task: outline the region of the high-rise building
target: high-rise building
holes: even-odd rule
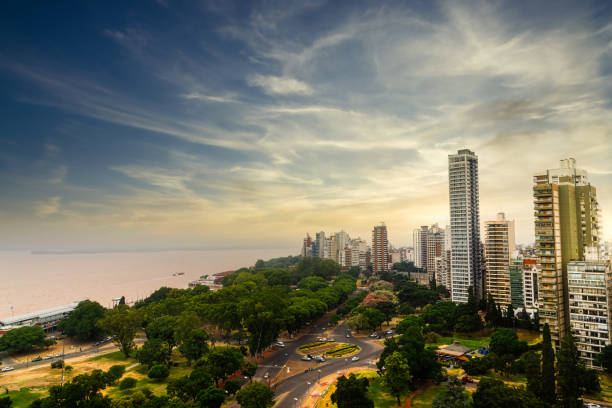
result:
[[[575,168],[575,159],[562,159],[559,169],[546,170],[534,176],[534,198],[536,251],[539,283],[538,287],[539,297],[539,313],[541,325],[548,323],[552,338],[557,345],[569,328],[568,312],[567,263],[572,260],[584,260],[585,247],[599,247],[599,228],[598,205],[595,188],[589,184],[586,171]]]
[[[538,275],[536,263],[537,262],[535,258],[525,258],[523,261],[523,303],[526,311],[532,314],[537,311],[538,305],[538,281],[537,277]]]
[[[524,280],[523,273],[523,258],[514,258],[510,260],[508,268],[509,275],[510,291],[510,302],[516,312],[519,308],[524,308],[524,293],[523,284]]]
[[[587,366],[593,366],[593,357],[601,352],[604,347],[610,344],[611,323],[610,318],[610,303],[612,291],[612,278],[609,260],[588,260],[586,261],[570,261],[567,266],[569,305],[569,318],[571,332],[575,339],[579,356]]]
[[[428,226],[422,226],[413,231],[413,244],[415,256],[415,261],[414,265],[418,268],[426,269],[427,263],[427,240]]]
[[[515,252],[515,228],[514,220],[507,220],[504,213],[498,213],[495,221],[485,221],[485,246],[486,280],[485,285],[487,296],[490,294],[496,303],[504,307],[511,303],[510,264],[511,255]],[[522,270],[522,264],[519,269]]]
[[[372,232],[372,245],[371,256],[372,270],[374,274],[379,274],[388,270],[388,261],[389,257],[388,248],[387,227],[383,222],[381,225],[375,226]]]
[[[361,270],[365,270],[367,266],[366,258],[369,248],[365,240],[360,238],[356,238],[351,240],[351,266],[359,266]]]
[[[440,273],[436,267],[436,258],[441,258],[444,252],[445,231],[434,224],[427,230],[426,241],[426,251],[427,251],[425,267],[428,273],[430,282],[436,279],[436,275]]]
[[[304,238],[302,247],[301,254],[304,257],[311,257],[312,255],[312,242],[311,238],[309,234],[307,234],[306,238]]]
[[[468,302],[468,288],[472,286],[476,299],[482,299],[484,292],[481,263],[479,205],[478,158],[472,151],[465,149],[448,156],[449,170],[449,192],[451,231],[451,299],[456,302]]]
[[[313,257],[326,258],[325,251],[326,246],[325,244],[326,240],[324,231],[321,231],[316,233],[315,245],[313,248]]]

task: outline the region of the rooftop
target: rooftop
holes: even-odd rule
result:
[[[35,319],[39,319],[53,316],[64,313],[68,313],[74,310],[78,305],[82,301],[78,301],[70,304],[64,305],[25,314],[12,317],[8,317],[0,319],[0,326],[7,326],[14,325],[21,322]]]

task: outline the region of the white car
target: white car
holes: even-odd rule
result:
[[[319,338],[318,341],[322,341],[323,342],[328,340],[325,338]]]
[[[10,371],[15,370],[15,368],[10,366],[6,366],[8,367],[3,367],[0,371],[2,372],[6,372]]]
[[[357,356],[353,356],[351,359],[351,361],[358,361],[359,359],[359,357]]]
[[[279,341],[275,344],[279,347],[283,348],[285,347],[285,343],[281,341]]]

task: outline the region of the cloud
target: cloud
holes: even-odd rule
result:
[[[46,217],[51,215],[60,214],[61,197],[55,196],[54,197],[50,197],[47,201],[39,202],[36,207],[36,214],[40,217]]]
[[[213,102],[224,103],[241,103],[241,101],[228,96],[223,96],[207,95],[201,94],[197,92],[193,92],[181,96],[189,100],[201,100]]]
[[[304,82],[289,77],[267,76],[258,74],[248,77],[247,81],[250,86],[254,86],[262,88],[265,93],[271,95],[287,95],[291,94],[304,95],[312,95],[314,91],[309,85]]]

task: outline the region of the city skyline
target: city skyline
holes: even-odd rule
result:
[[[611,87],[611,7],[605,2],[470,3],[312,2],[291,4],[210,2],[187,6],[161,1],[109,9],[102,3],[67,2],[27,9],[12,1],[1,5],[0,78],[2,82],[0,134],[0,250],[93,250],[257,247],[294,248],[307,231],[348,231],[367,240],[375,224],[386,221],[389,242],[398,247],[412,244],[413,230],[422,225],[449,225],[448,155],[467,148],[479,156],[480,226],[501,212],[516,223],[516,243],[534,243],[533,176],[543,168],[557,168],[559,160],[572,157],[597,188],[602,238],[612,239]]]

